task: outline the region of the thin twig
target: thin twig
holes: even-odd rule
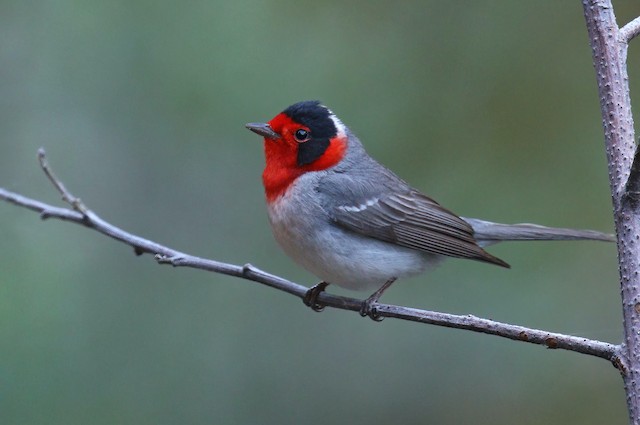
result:
[[[86,206],[82,203],[80,199],[72,195],[66,188],[62,182],[56,177],[47,160],[44,148],[39,148],[37,153],[38,159],[42,169],[49,180],[54,186],[58,192],[62,195],[62,200],[70,204],[73,209],[83,214],[86,214],[87,210]]]
[[[640,34],[640,17],[638,17],[628,23],[621,28],[619,34],[619,38],[624,42],[628,43],[634,38]]]
[[[48,178],[59,192],[63,194],[63,199],[75,209],[80,204],[81,211],[52,206],[0,188],[0,199],[25,208],[38,212],[43,219],[54,218],[82,225],[131,246],[139,254],[146,253],[153,254],[158,264],[167,264],[177,267],[188,267],[237,277],[266,285],[302,299],[307,292],[308,288],[261,270],[249,264],[242,266],[235,265],[189,255],[127,232],[105,221],[90,210],[68,191],[52,171],[42,150],[39,153],[40,163]],[[471,315],[457,315],[386,304],[376,304],[376,316],[393,318],[489,334],[513,340],[532,343],[555,349],[562,349],[607,359],[620,369],[624,368],[618,355],[620,347],[610,343],[513,325],[476,317]],[[323,305],[334,308],[359,312],[362,304],[361,300],[322,292],[317,299]]]

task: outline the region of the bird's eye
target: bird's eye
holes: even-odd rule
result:
[[[294,134],[296,141],[300,143],[305,142],[310,138],[309,133],[307,130],[303,129],[298,129]]]

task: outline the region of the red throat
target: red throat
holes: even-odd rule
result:
[[[301,127],[284,114],[280,114],[269,123],[272,129],[283,136],[278,140],[265,139],[264,143],[266,164],[262,177],[266,195],[267,202],[272,203],[284,194],[293,182],[304,173],[308,172],[324,170],[335,165],[343,158],[347,148],[346,137],[335,137],[331,139],[329,146],[321,157],[309,164],[302,166],[297,165],[297,142],[293,138],[293,131]]]

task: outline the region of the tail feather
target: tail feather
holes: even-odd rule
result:
[[[477,219],[461,217],[472,226],[475,238],[481,246],[485,246],[504,241],[547,240],[592,240],[614,242],[616,239],[614,235],[591,230],[582,230],[562,228],[555,228],[526,223],[514,224],[500,224]]]

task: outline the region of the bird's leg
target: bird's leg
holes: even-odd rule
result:
[[[384,317],[378,316],[376,312],[375,305],[378,301],[384,292],[398,279],[394,277],[388,280],[376,291],[372,295],[362,302],[362,305],[360,311],[360,315],[363,317],[369,316],[372,320],[377,321],[382,321]]]
[[[303,298],[303,303],[310,308],[316,312],[320,312],[324,310],[325,306],[319,303],[318,303],[317,299],[320,293],[324,292],[329,283],[324,281],[322,281],[312,287],[308,290]]]

